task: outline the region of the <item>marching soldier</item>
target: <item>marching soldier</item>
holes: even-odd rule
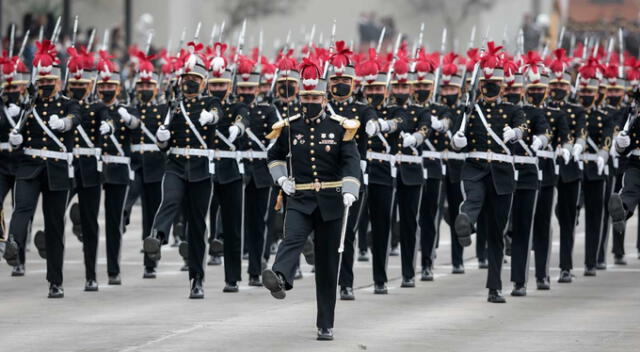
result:
[[[14,198],[13,189],[15,182],[15,174],[19,157],[18,153],[13,152],[9,140],[10,133],[15,126],[24,108],[24,103],[26,90],[30,77],[26,67],[23,62],[16,56],[12,57],[4,57],[0,58],[0,62],[2,69],[2,109],[0,109],[0,255],[4,255],[7,238],[7,228],[6,217],[3,207],[4,201],[10,190],[12,193],[12,198]],[[11,276],[24,276],[24,264],[13,265]],[[21,248],[19,255],[21,263],[25,263],[25,255],[24,248]]]
[[[183,208],[183,200],[185,205],[185,217],[187,221],[188,263],[189,276],[191,287],[189,298],[196,299],[204,298],[203,282],[204,278],[204,270],[206,218],[211,200],[213,188],[212,175],[215,171],[214,166],[214,155],[211,147],[215,136],[215,129],[211,126],[218,122],[221,106],[218,98],[201,96],[208,76],[208,61],[200,52],[201,45],[190,43],[189,54],[185,59],[182,73],[178,80],[179,84],[180,94],[168,116],[156,132],[156,138],[160,149],[168,153],[162,185],[162,200],[152,226],[151,236],[144,240],[144,252],[153,260],[160,260],[161,243],[168,238],[171,227],[176,216]]]
[[[354,138],[360,123],[337,115],[328,116],[325,110],[327,102],[326,93],[326,83],[323,79],[321,69],[311,60],[305,59],[301,66],[303,89],[300,93],[303,115],[294,115],[274,125],[270,138],[278,138],[268,154],[270,170],[273,178],[288,196],[285,224],[285,237],[279,248],[272,269],[265,270],[262,277],[265,287],[271,291],[272,296],[278,299],[285,299],[285,290],[292,289],[298,259],[310,233],[314,230],[317,235],[314,242],[317,315],[318,340],[332,340],[339,260],[338,249],[341,245],[341,227],[344,207],[350,207],[357,199],[359,192],[360,159]],[[287,155],[290,159],[287,168]]]
[[[24,264],[18,254],[25,248],[28,228],[36,207],[39,196],[42,192],[43,210],[45,227],[44,246],[39,247],[46,247],[47,269],[47,280],[50,284],[48,298],[64,298],[63,279],[64,233],[64,215],[73,181],[73,157],[71,153],[73,146],[73,129],[80,121],[80,109],[76,102],[65,98],[59,94],[61,88],[60,69],[57,64],[54,45],[48,40],[36,43],[38,49],[33,60],[36,80],[36,96],[27,111],[9,135],[9,141],[13,147],[22,149],[22,154],[17,164],[15,190],[15,206],[9,228],[9,239],[4,257],[10,265]]]
[[[453,147],[457,150],[466,149],[469,153],[462,170],[462,176],[465,198],[460,207],[460,212],[454,223],[460,244],[467,246],[471,244],[470,236],[481,210],[486,211],[488,234],[488,256],[489,268],[486,288],[489,288],[488,301],[492,303],[506,303],[501,293],[502,286],[500,276],[503,258],[503,234],[508,221],[504,214],[509,214],[512,197],[516,184],[515,172],[512,155],[506,144],[516,142],[521,139],[527,128],[525,120],[521,110],[512,105],[498,103],[502,88],[503,74],[500,64],[499,53],[502,47],[496,46],[493,42],[489,42],[485,53],[479,63],[482,73],[480,84],[481,100],[473,105],[466,125],[462,124],[453,139]]]
[[[118,68],[111,60],[109,54],[104,51],[100,51],[100,60],[98,64],[98,77],[96,90],[100,101],[106,105],[109,117],[109,121],[102,124],[101,131],[103,138],[101,159],[104,163],[102,173],[103,188],[105,192],[104,204],[105,210],[105,224],[107,259],[108,285],[121,285],[120,268],[119,262],[122,238],[124,231],[124,211],[129,185],[134,176],[131,166],[131,130],[139,128],[140,124],[137,111],[122,104],[116,97],[120,96],[122,87]]]

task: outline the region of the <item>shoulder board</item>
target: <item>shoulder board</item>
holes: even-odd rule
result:
[[[335,121],[339,123],[346,131],[343,137],[343,141],[350,141],[356,135],[357,131],[360,126],[360,122],[354,119],[350,119],[337,115],[330,115],[330,119]]]
[[[266,138],[270,139],[274,139],[278,137],[281,133],[282,129],[286,126],[289,126],[290,122],[294,121],[300,118],[300,114],[297,114],[290,117],[281,120],[277,122],[272,125],[272,130],[268,135],[267,133]]]
[[[70,100],[70,98],[65,95],[61,95],[61,98],[64,100]]]
[[[361,101],[355,101],[355,104],[358,105],[367,105],[367,104]]]
[[[271,106],[271,104],[267,102],[260,102],[256,104],[259,106]]]

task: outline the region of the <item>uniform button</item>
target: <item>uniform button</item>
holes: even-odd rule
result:
[[[314,135],[310,135],[310,139],[314,139],[316,137]]]
[[[311,161],[314,162],[316,160],[315,157],[311,157]]]
[[[310,130],[312,132],[316,131],[315,130],[315,128],[311,127]]]
[[[312,165],[311,168],[315,170],[316,169],[316,165]]]
[[[315,154],[315,152],[312,148],[312,150],[310,150],[310,154]]]
[[[315,176],[319,175],[317,173],[317,172],[314,171],[313,174]]]
[[[311,146],[313,147],[315,144],[314,142],[311,142],[310,145]]]

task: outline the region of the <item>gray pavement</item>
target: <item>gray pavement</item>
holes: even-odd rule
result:
[[[557,284],[558,230],[554,220],[554,240],[550,291],[537,291],[531,270],[528,296],[523,298],[507,297],[508,304],[498,305],[486,303],[485,271],[477,268],[473,248],[466,251],[466,275],[451,275],[449,230],[445,223],[438,254],[435,282],[418,282],[415,289],[400,288],[400,264],[398,256],[389,259],[390,285],[389,296],[373,295],[370,263],[356,263],[356,302],[338,302],[336,311],[335,342],[315,342],[315,301],[314,280],[309,266],[303,266],[304,278],[297,282],[284,301],[275,301],[264,288],[250,288],[242,281],[239,294],[223,293],[223,267],[208,267],[204,300],[188,300],[188,274],[179,271],[182,263],[175,248],[164,247],[157,280],[143,280],[139,208],[137,207],[122,246],[122,286],[107,286],[104,233],[101,238],[98,271],[100,291],[96,293],[83,293],[84,275],[81,245],[68,229],[65,268],[65,298],[61,300],[46,299],[45,261],[39,258],[34,247],[27,255],[27,276],[20,278],[10,278],[10,266],[0,262],[0,351],[330,351],[494,351],[507,350],[530,351],[640,351],[640,261],[635,248],[637,219],[630,220],[626,246],[629,266],[610,266],[593,278],[583,277],[584,228],[578,228],[574,253],[575,279],[573,284]],[[510,293],[509,268],[507,263],[503,269],[504,291]],[[33,229],[41,228],[42,220],[38,214]]]

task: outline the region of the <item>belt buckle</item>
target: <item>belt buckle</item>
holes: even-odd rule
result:
[[[315,181],[313,184],[313,189],[317,192],[319,192],[321,190],[322,186],[321,182],[319,181]]]

